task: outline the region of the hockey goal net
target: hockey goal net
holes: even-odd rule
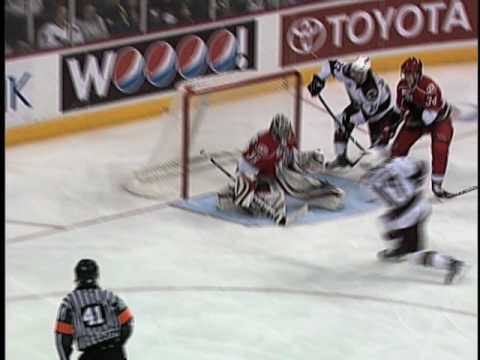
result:
[[[251,72],[243,72],[211,76],[184,82],[178,85],[167,114],[158,120],[158,141],[147,162],[130,176],[124,184],[124,188],[133,194],[144,197],[160,199],[187,198],[194,195],[218,190],[221,185],[226,183],[230,180],[211,164],[207,157],[200,154],[203,149],[230,172],[234,172],[235,164],[240,152],[259,131],[267,129],[273,116],[277,113],[282,113],[288,116],[300,142],[301,100],[302,81],[301,74],[296,71],[286,71],[261,75]]]

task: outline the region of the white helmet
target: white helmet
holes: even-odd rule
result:
[[[354,79],[356,81],[361,84],[362,83],[366,80],[366,78],[367,74],[371,67],[371,65],[370,58],[366,56],[359,56],[351,63],[350,70],[351,75]]]

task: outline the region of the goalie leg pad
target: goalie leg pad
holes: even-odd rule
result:
[[[314,177],[306,173],[297,171],[283,167],[277,171],[277,181],[287,194],[299,199],[306,200],[313,198],[332,195],[341,196],[343,192],[342,190],[325,181]]]
[[[282,189],[276,184],[270,184],[268,191],[260,191],[256,193],[253,199],[252,204],[250,208],[254,215],[265,216],[272,218],[277,223],[281,223],[285,219],[286,215],[286,202],[285,195]]]
[[[236,177],[235,182],[233,199],[236,206],[248,209],[252,202],[255,192],[255,183],[251,181],[244,176],[241,175]]]
[[[239,207],[235,204],[234,199],[234,187],[231,185],[227,185],[224,189],[220,190],[217,194],[217,208],[221,210],[231,210],[236,209]]]
[[[238,176],[234,187],[231,186],[230,192],[218,193],[219,205],[221,203],[223,207],[227,209],[231,207],[240,208],[255,216],[266,216],[275,220],[276,223],[279,223],[286,218],[286,206],[285,195],[283,191],[277,184],[268,182],[261,180],[257,182],[252,182],[242,176]],[[231,200],[227,199],[231,196]]]
[[[321,149],[317,149],[313,151],[300,152],[296,153],[292,165],[292,169],[300,173],[316,174],[325,171],[325,157]]]

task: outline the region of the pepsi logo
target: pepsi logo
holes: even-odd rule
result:
[[[113,73],[113,81],[116,87],[123,93],[130,94],[138,90],[144,81],[144,75],[143,71],[144,67],[144,59],[141,53],[135,47],[125,47],[120,50],[118,54],[117,59]]]
[[[176,62],[177,58],[174,50],[168,42],[158,41],[149,46],[146,52],[146,64],[144,72],[146,79],[154,86],[160,88],[166,87],[171,84],[176,74]]]
[[[188,79],[204,74],[207,68],[207,63],[206,59],[207,51],[207,47],[203,40],[198,36],[194,35],[190,35],[183,39],[177,46],[177,68],[179,73],[183,78]]]
[[[209,40],[208,64],[214,72],[219,73],[232,70],[236,64],[237,47],[238,48],[236,37],[229,31],[222,29],[212,34]]]

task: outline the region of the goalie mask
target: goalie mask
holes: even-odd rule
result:
[[[270,132],[278,141],[282,142],[287,140],[292,130],[290,121],[289,120],[284,114],[276,114],[273,118],[270,125]]]
[[[366,81],[368,72],[370,70],[371,66],[370,58],[365,56],[360,56],[353,61],[350,66],[350,74],[353,79],[359,84],[363,84]]]

